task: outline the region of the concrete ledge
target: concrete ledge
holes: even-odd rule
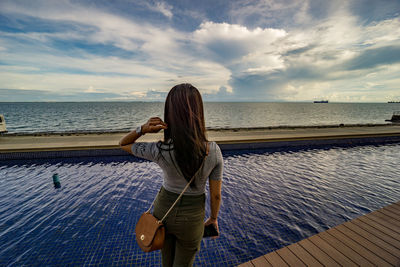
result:
[[[342,147],[366,145],[377,145],[395,143],[400,143],[400,133],[388,133],[386,134],[345,135],[339,136],[324,136],[302,137],[291,138],[269,139],[245,139],[216,141],[219,145],[222,151],[237,150],[272,149],[304,149],[326,147]],[[129,155],[125,151],[121,150],[117,145],[110,145],[108,146],[86,147],[60,147],[40,148],[20,149],[16,151],[1,151],[0,156],[0,160],[25,160],[34,159],[84,157],[115,156]]]
[[[292,147],[305,148],[327,146],[340,146],[389,143],[400,142],[400,125],[369,125],[361,126],[324,127],[275,128],[233,129],[208,130],[208,140],[217,142],[222,150],[263,149],[274,149]],[[69,157],[126,155],[118,146],[118,141],[127,133],[97,133],[93,134],[81,133],[70,133],[66,134],[18,135],[0,135],[0,160],[11,159],[23,159]],[[142,142],[153,142],[163,139],[162,133],[145,135],[138,140]]]

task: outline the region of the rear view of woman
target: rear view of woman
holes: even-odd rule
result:
[[[162,266],[192,266],[197,251],[199,251],[205,225],[213,224],[218,231],[218,215],[221,198],[221,182],[223,170],[223,161],[220,149],[215,142],[208,142],[206,137],[203,104],[201,96],[198,90],[190,84],[181,84],[173,87],[170,91],[165,102],[164,121],[157,117],[150,118],[148,122],[130,133],[121,139],[120,144],[122,149],[136,156],[156,162],[163,171],[163,184],[154,204],[154,216],[159,219],[163,217],[193,176],[195,176],[189,187],[165,220],[166,233],[164,246],[162,250]],[[143,134],[160,132],[164,128],[164,141],[146,143],[134,142]],[[205,221],[205,191],[207,179],[209,183],[211,216]]]

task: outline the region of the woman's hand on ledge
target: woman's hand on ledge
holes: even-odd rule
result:
[[[163,122],[161,118],[157,117],[151,117],[144,125],[143,124],[141,129],[142,133],[142,134],[149,133],[156,133],[160,131],[162,129],[167,129],[167,124],[164,122]]]

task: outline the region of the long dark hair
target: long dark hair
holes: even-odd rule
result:
[[[164,131],[164,142],[172,142],[174,155],[178,166],[185,179],[189,182],[192,177],[200,166],[205,156],[206,150],[206,144],[207,140],[205,132],[205,123],[202,97],[197,89],[192,84],[178,84],[172,88],[168,94],[165,104],[164,116],[164,120],[169,127]],[[194,181],[190,187],[196,187]]]

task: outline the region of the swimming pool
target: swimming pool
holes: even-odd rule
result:
[[[195,261],[195,266],[233,266],[305,238],[351,219],[399,200],[400,196],[399,170],[400,160],[398,156],[400,144],[391,145],[295,150],[261,150],[224,152],[225,170],[223,184],[223,201],[220,213],[221,237],[215,240],[203,240],[201,251]],[[135,243],[134,227],[139,215],[147,208],[161,185],[161,171],[156,164],[127,156],[115,156],[104,158],[87,158],[40,160],[13,160],[0,162],[0,265],[88,265],[92,264],[152,266],[159,265],[160,258],[158,253],[143,254]],[[53,173],[59,173],[62,187],[56,190],[51,182]]]

